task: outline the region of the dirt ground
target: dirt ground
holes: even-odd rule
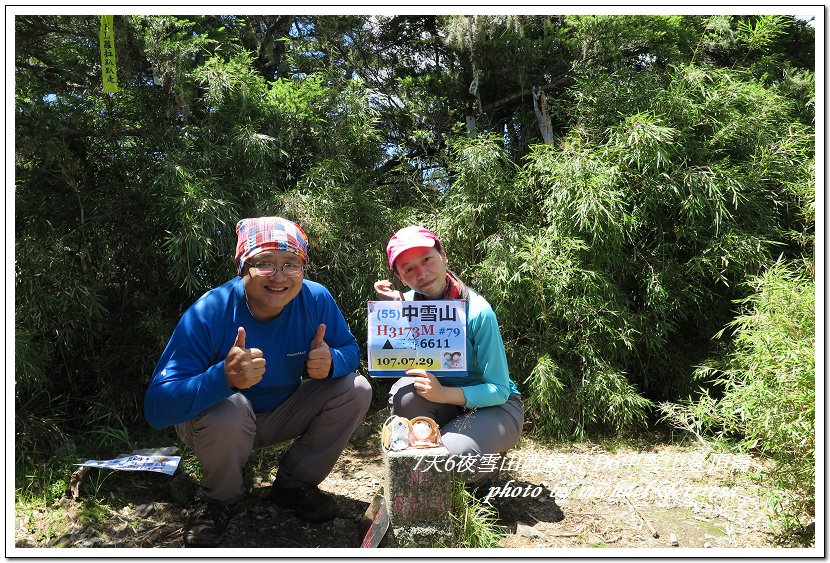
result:
[[[544,446],[524,437],[518,448],[508,453],[498,480],[501,495],[492,499],[505,533],[499,547],[535,549],[585,548],[716,548],[775,547],[775,540],[755,477],[763,467],[759,460],[746,456],[715,453],[698,444],[679,446],[657,440],[612,450],[591,444]],[[182,548],[182,532],[199,506],[197,502],[177,503],[171,496],[170,477],[148,473],[110,472],[106,487],[93,491],[82,483],[80,501],[64,498],[56,508],[66,510],[68,517],[58,533],[45,533],[52,510],[15,515],[15,547],[116,548]],[[359,521],[382,484],[382,456],[376,433],[367,425],[361,438],[348,447],[321,488],[335,496],[340,514],[334,521],[311,525],[296,518],[291,511],[270,505],[263,500],[270,481],[253,481],[251,493],[243,500],[222,545],[224,555],[235,555],[235,548],[347,548],[357,546]],[[80,504],[89,494],[109,495],[117,508],[90,523]]]

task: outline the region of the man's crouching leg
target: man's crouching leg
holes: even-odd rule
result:
[[[184,536],[185,545],[192,547],[214,547],[221,542],[233,516],[235,504],[244,494],[243,469],[253,448],[256,431],[256,419],[249,401],[242,394],[238,393],[206,410],[194,419],[175,426],[177,433],[187,446],[194,451],[201,464],[204,476],[201,482],[201,491],[208,502],[186,530]]]
[[[297,438],[281,459],[277,476],[267,498],[280,506],[292,508],[299,518],[318,523],[336,517],[337,508],[333,499],[319,490],[318,486],[331,471],[354,431],[363,420],[370,405],[372,394],[371,386],[365,377],[352,373],[340,378],[304,380],[294,394],[274,412],[259,417],[260,435],[264,445]]]

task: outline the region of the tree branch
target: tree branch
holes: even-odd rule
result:
[[[489,104],[483,108],[484,114],[490,110],[514,100],[528,95],[532,95],[532,89],[527,89],[515,94],[507,96]],[[570,80],[570,75],[562,75],[546,85],[541,86],[537,88],[538,91],[542,91],[562,84]]]
[[[87,129],[81,130],[65,128],[58,128],[54,132],[65,138],[94,137],[110,138],[119,137],[142,137],[146,135],[146,131],[139,129]]]

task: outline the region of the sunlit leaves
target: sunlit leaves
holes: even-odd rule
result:
[[[622,237],[623,223],[627,220],[624,196],[618,176],[620,172],[619,167],[586,147],[560,152],[539,149],[528,163],[527,174],[532,174],[545,196],[543,206],[549,222],[557,226],[560,231],[594,241],[619,242]]]
[[[769,45],[775,38],[785,33],[785,24],[787,20],[785,16],[777,15],[762,15],[756,20],[742,19],[738,22],[739,40],[746,45],[749,51],[762,49]]]
[[[251,97],[255,103],[264,86],[264,79],[251,69],[251,54],[241,50],[227,60],[221,56],[212,56],[192,72],[195,82],[206,90],[204,102],[211,108],[215,108],[223,103],[225,97],[235,95],[240,97],[239,104],[244,105]]]
[[[713,357],[697,370],[697,377],[717,389],[717,395],[705,391],[699,398],[679,404],[663,404],[662,410],[667,419],[679,426],[726,441],[742,451],[763,452],[777,461],[771,480],[788,492],[785,498],[775,499],[774,510],[787,516],[783,521],[804,526],[809,522],[798,521],[813,510],[815,479],[815,312],[815,285],[800,264],[777,261],[762,274],[748,281],[755,292],[740,301],[741,313],[718,336],[725,339],[732,335],[723,355]]]
[[[543,414],[537,422],[556,436],[579,435],[592,425],[614,427],[639,422],[651,403],[639,399],[665,397],[691,391],[687,372],[706,349],[710,337],[727,319],[731,297],[740,295],[739,283],[765,269],[790,240],[809,241],[812,209],[812,133],[796,119],[793,105],[776,89],[745,72],[700,66],[680,66],[663,77],[669,88],[655,88],[662,78],[618,70],[613,76],[589,70],[580,71],[574,114],[576,125],[553,146],[533,146],[514,183],[521,201],[535,201],[539,211],[517,225],[502,223],[505,234],[488,238],[488,256],[476,274],[490,298],[505,310],[500,318],[511,335],[523,373],[533,373],[527,381],[530,404],[546,413],[544,403],[565,402],[569,411]],[[534,349],[546,360],[537,365],[523,360]],[[809,227],[804,230],[792,223],[793,219]],[[521,233],[525,244],[517,243],[516,233]]]
[[[673,154],[674,144],[677,133],[673,128],[665,126],[662,120],[646,113],[640,113],[630,116],[626,116],[623,123],[611,131],[610,142],[620,148],[620,156],[624,163],[630,166],[635,166],[637,170],[646,173],[658,172],[666,169],[672,161],[676,161],[677,157]]]
[[[453,142],[449,169],[452,185],[446,194],[445,208],[452,211],[436,218],[442,232],[450,235],[447,241],[451,255],[459,258],[462,264],[476,265],[483,257],[481,245],[489,236],[498,231],[498,225],[510,221],[512,216],[523,208],[523,202],[513,183],[515,167],[495,136],[483,136],[474,138],[460,138]]]

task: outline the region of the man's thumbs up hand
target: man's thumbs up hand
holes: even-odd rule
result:
[[[326,328],[326,324],[320,324],[317,329],[315,336],[310,345],[310,349],[318,348],[325,344],[324,340]]]
[[[244,327],[238,327],[238,331],[236,339],[233,346],[238,347],[244,349],[245,347],[246,333]]]
[[[260,349],[254,348],[245,348],[246,342],[246,335],[244,327],[239,327],[235,341],[228,353],[224,363],[225,376],[230,387],[243,389],[251,387],[260,381],[265,371],[266,362]]]
[[[324,340],[326,329],[326,324],[320,324],[317,329],[314,339],[310,342],[310,349],[306,364],[306,371],[311,378],[320,379],[327,377],[331,369],[332,363],[331,353],[329,347]]]

